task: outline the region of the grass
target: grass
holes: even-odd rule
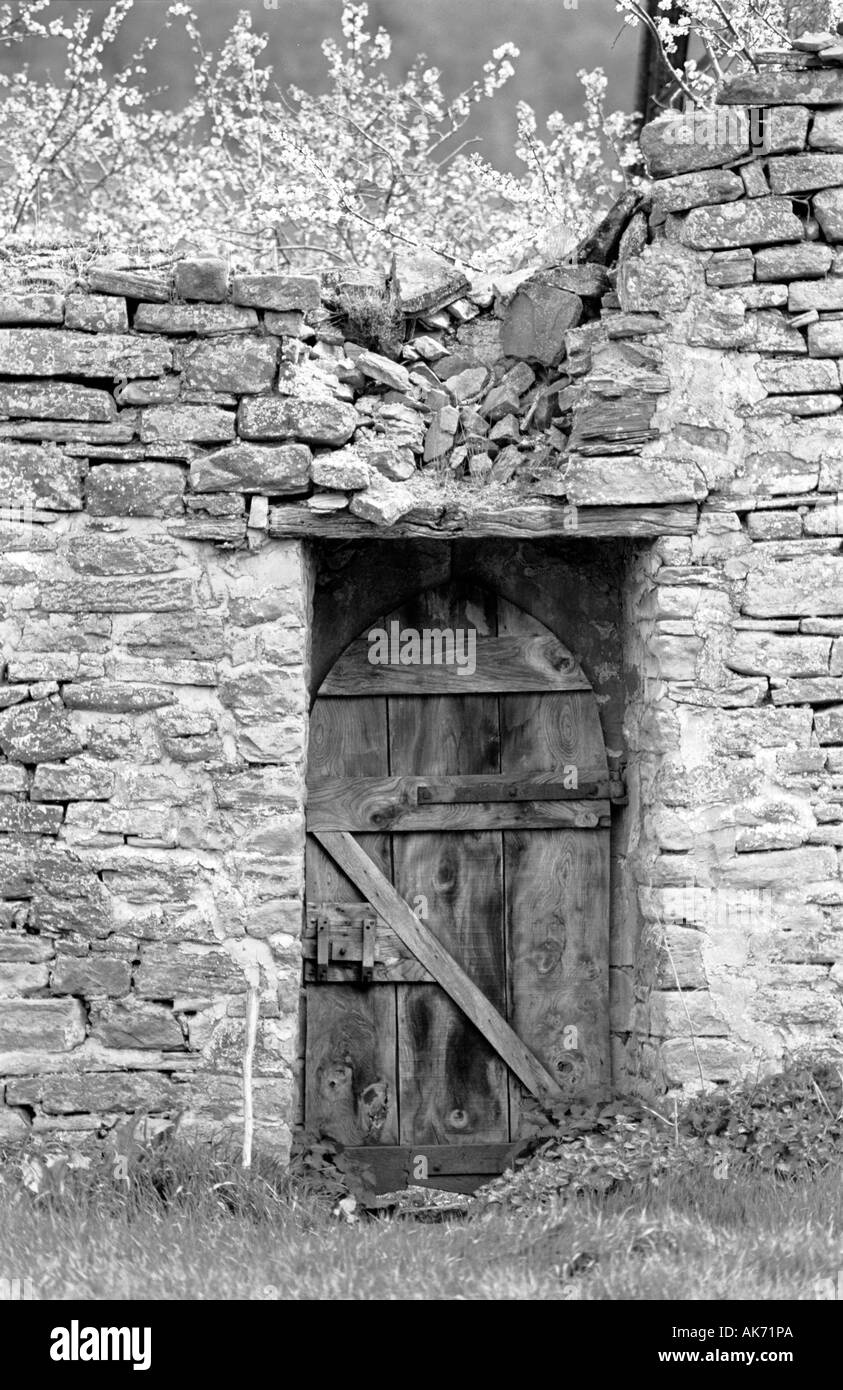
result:
[[[66,1299],[501,1300],[631,1300],[812,1299],[833,1297],[831,1282],[843,1267],[843,1185],[839,1168],[816,1178],[785,1182],[767,1175],[717,1180],[709,1174],[662,1180],[659,1186],[601,1196],[561,1198],[528,1213],[483,1206],[465,1219],[432,1224],[381,1217],[350,1224],[332,1214],[330,1202],[302,1193],[267,1169],[246,1177],[224,1159],[183,1151],[139,1170],[130,1189],[112,1182],[108,1170],[67,1172],[64,1192],[36,1196],[21,1183],[19,1162],[0,1166],[0,1277],[32,1279],[36,1298]]]

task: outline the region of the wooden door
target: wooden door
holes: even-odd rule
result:
[[[606,1085],[609,1075],[608,972],[609,778],[595,694],[574,658],[542,624],[491,592],[456,584],[428,592],[378,621],[346,649],[318,691],[312,711],[308,775],[305,956],[306,1006],[305,1120],[307,1129],[378,1158],[388,1186],[427,1172],[444,1186],[470,1185],[471,1176],[501,1170],[523,1133],[522,1108],[527,1093],[546,1100]]]

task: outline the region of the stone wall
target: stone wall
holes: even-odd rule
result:
[[[662,118],[644,132],[652,192],[626,196],[571,264],[527,270],[493,283],[439,261],[400,254],[385,281],[232,272],[222,261],[183,258],[161,271],[80,259],[72,275],[34,249],[0,300],[0,1139],[98,1133],[140,1110],[203,1133],[242,1122],[241,1064],[248,990],[260,996],[254,1099],[260,1143],[287,1151],[299,1059],[299,947],[311,596],[317,553],[345,540],[495,538],[563,547],[568,571],[584,538],[616,539],[625,567],[625,748],[614,724],[606,740],[629,799],[615,811],[612,955],[616,1085],[695,1086],[773,1067],[799,1051],[843,1052],[843,507],[843,221],[836,202],[843,197],[843,69],[795,55],[728,83],[720,111]]]
[[[0,1140],[96,1137],[135,1112],[177,1119],[180,1128],[205,1134],[242,1126],[246,995],[257,990],[259,1007],[254,1093],[258,1143],[287,1152],[300,1060],[299,996],[303,874],[303,782],[309,685],[311,562],[298,538],[275,538],[289,514],[306,530],[343,513],[372,535],[405,514],[429,524],[454,504],[448,491],[460,477],[490,506],[496,489],[538,459],[549,410],[542,392],[584,303],[575,292],[544,284],[503,320],[487,312],[494,294],[438,260],[397,263],[388,284],[326,284],[308,276],[233,274],[221,260],[182,258],[160,273],[102,260],[70,274],[60,254],[30,249],[0,302]],[[572,267],[566,277],[593,295],[608,283],[605,270]],[[539,422],[522,436],[522,416],[530,412]]]
[[[693,535],[662,539],[641,556],[628,590],[628,782],[640,918],[621,929],[619,947],[628,979],[614,1021],[628,1035],[623,1066],[675,1085],[734,1078],[801,1052],[843,1052],[843,498],[843,422],[840,371],[843,366],[843,224],[835,210],[843,204],[843,69],[794,52],[783,66],[727,82],[718,112],[665,116],[645,129],[642,143],[654,178],[650,203],[635,214],[628,237],[636,248],[620,265],[600,322],[578,332],[585,340],[566,476],[567,498],[580,506],[695,503],[699,512]],[[751,149],[753,128],[764,142]]]

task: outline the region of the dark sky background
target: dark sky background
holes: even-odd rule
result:
[[[575,73],[581,68],[604,67],[609,79],[609,108],[631,108],[638,34],[623,25],[611,0],[577,0],[577,8],[567,8],[562,0],[370,0],[368,29],[383,25],[393,36],[392,66],[397,73],[405,69],[420,50],[444,73],[446,90],[455,92],[472,80],[494,47],[509,40],[522,50],[516,75],[494,102],[482,108],[469,133],[482,136],[481,152],[499,167],[511,169],[516,100],[527,99],[542,117],[559,108],[572,120],[580,114],[580,90]],[[218,47],[238,10],[249,9],[256,27],[270,37],[265,59],[273,65],[277,80],[317,91],[324,86],[325,62],[319,44],[331,32],[338,37],[341,0],[279,0],[278,10],[264,8],[263,0],[193,0],[207,44]],[[171,33],[151,63],[150,80],[167,88],[166,103],[179,104],[189,68],[185,47]],[[166,9],[166,0],[137,0],[116,56],[123,60],[143,33],[159,24]],[[46,40],[27,47],[26,57],[41,71],[57,61],[54,46]],[[106,10],[108,0],[88,0],[86,7],[73,0],[58,0],[52,10],[67,13],[83,7]],[[0,55],[2,69],[21,58],[21,48]]]

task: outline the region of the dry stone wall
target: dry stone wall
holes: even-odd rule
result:
[[[663,1078],[668,1086],[732,1078],[803,1052],[843,1052],[843,436],[843,225],[836,212],[843,198],[843,68],[797,51],[757,74],[727,81],[718,110],[661,117],[644,131],[642,143],[653,178],[650,202],[633,215],[635,251],[618,265],[615,287],[599,321],[579,332],[583,346],[565,479],[568,500],[579,505],[696,504],[698,519],[693,535],[666,537],[642,554],[630,579],[627,631],[631,695],[628,712],[630,818],[641,921],[619,932],[620,963],[627,976],[614,1021],[623,1045],[619,1066]]]

